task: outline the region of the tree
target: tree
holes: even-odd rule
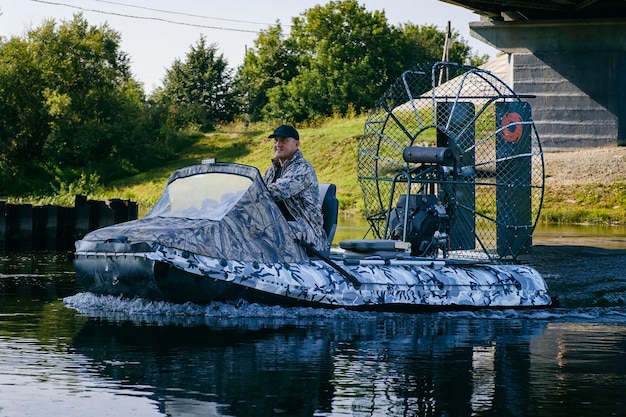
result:
[[[289,41],[284,41],[281,25],[278,23],[265,31],[261,32],[255,41],[254,47],[247,51],[242,66],[238,69],[235,81],[238,93],[244,102],[244,109],[251,121],[260,121],[263,117],[262,110],[269,101],[268,94],[271,89],[291,80],[297,75],[298,63],[298,56],[289,45]]]
[[[438,29],[433,25],[418,26],[411,23],[400,24],[399,27],[403,34],[402,38],[403,50],[403,67],[410,68],[422,63],[441,61],[443,54],[443,50],[446,38],[446,33]],[[460,64],[481,65],[488,60],[486,56],[479,57],[471,54],[471,49],[463,39],[459,38],[459,32],[452,30],[448,61],[455,62]]]
[[[132,123],[128,117],[140,111],[144,94],[130,75],[128,56],[119,51],[120,35],[105,25],[98,27],[90,26],[82,16],[75,16],[74,20],[61,25],[57,30],[53,21],[46,23],[40,29],[29,33],[35,54],[40,57],[40,66],[44,75],[41,94],[44,108],[47,112],[49,131],[43,145],[43,156],[59,165],[72,167],[80,160],[79,167],[87,165],[97,165],[99,161],[127,157],[118,152],[121,144],[132,141],[127,130]]]
[[[266,113],[269,118],[279,118],[283,107],[299,110],[293,116],[295,121],[311,119],[336,113],[344,115],[351,109],[362,110],[371,107],[392,76],[399,73],[397,49],[393,47],[399,40],[400,33],[388,25],[384,12],[369,12],[355,0],[330,1],[324,6],[316,6],[305,11],[302,17],[294,18],[290,37],[290,41],[299,58],[297,76],[274,88],[281,88],[281,92],[273,91],[267,106]],[[277,101],[279,96],[283,102]]]
[[[290,35],[284,40],[280,24],[262,33],[255,42],[255,47],[247,53],[243,64],[238,71],[239,90],[247,95],[247,111],[252,120],[269,120],[276,119],[293,122],[308,121],[335,114],[345,115],[354,111],[358,112],[371,108],[379,97],[402,72],[421,63],[441,60],[446,34],[431,26],[420,27],[410,24],[395,27],[388,24],[385,13],[380,11],[369,12],[355,0],[337,0],[308,9],[300,16],[293,19]],[[450,58],[455,62],[464,63],[469,55],[469,47],[453,33],[454,42],[451,48]]]
[[[232,121],[239,110],[239,105],[233,91],[232,71],[228,68],[227,60],[218,52],[215,44],[207,45],[206,40],[203,35],[187,54],[185,61],[176,60],[171,68],[167,70],[163,88],[155,94],[155,100],[168,109],[168,125],[178,129],[196,126],[205,131],[213,130],[217,123]]]
[[[13,188],[18,191],[29,192],[33,179],[40,179],[39,188],[45,188],[51,182],[68,183],[81,176],[95,173],[103,179],[118,177],[136,171],[136,167],[146,163],[146,148],[160,149],[154,137],[142,129],[145,99],[142,88],[132,77],[129,67],[129,59],[120,49],[120,34],[105,25],[97,27],[91,25],[79,14],[59,25],[53,20],[45,21],[40,27],[30,30],[25,39],[15,37],[0,45],[0,163],[3,192]]]
[[[42,148],[44,139],[48,133],[47,114],[42,105],[42,91],[35,86],[40,86],[43,75],[34,53],[30,50],[29,43],[18,38],[13,38],[8,42],[0,44],[0,170],[5,186],[11,183],[12,178],[19,180],[15,162],[33,160],[39,156]]]

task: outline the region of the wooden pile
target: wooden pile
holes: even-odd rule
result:
[[[9,204],[4,201],[0,201],[0,252],[7,251],[39,251],[43,250],[56,251],[74,250],[74,241],[82,238],[87,232],[109,225],[137,219],[138,215],[138,203],[127,200],[113,199],[104,201],[88,200],[85,196],[77,195],[74,207],[67,207],[50,205],[36,206],[29,204]]]

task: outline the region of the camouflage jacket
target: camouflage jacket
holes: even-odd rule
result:
[[[277,159],[272,159],[272,164],[265,173],[263,178],[274,200],[278,202],[283,201],[287,209],[295,221],[289,222],[297,238],[309,243],[317,250],[324,251],[328,249],[326,234],[323,228],[323,219],[319,197],[319,183],[314,168],[304,157],[301,151],[297,150],[292,159],[285,163],[279,177],[275,179],[277,171],[281,170],[280,163]]]

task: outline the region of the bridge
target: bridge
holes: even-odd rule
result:
[[[533,118],[545,148],[559,149],[591,146],[618,145],[626,146],[626,0],[439,0],[471,10],[481,16],[480,21],[470,23],[470,35],[503,52],[496,59],[504,69],[505,80],[517,93],[535,96],[529,101],[533,109]]]

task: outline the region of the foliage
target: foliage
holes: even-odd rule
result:
[[[258,36],[254,48],[248,51],[236,77],[238,90],[245,94],[246,110],[251,121],[277,120],[295,123],[306,121],[311,122],[333,115],[345,116],[352,112],[361,113],[370,108],[391,82],[404,71],[421,63],[441,60],[446,34],[431,26],[420,27],[409,23],[396,27],[389,25],[383,11],[369,12],[355,0],[337,0],[313,7],[292,20],[290,35],[284,39],[279,23]],[[483,58],[472,56],[468,45],[453,31],[450,52],[450,61],[464,63],[471,60],[473,64],[482,64]]]
[[[249,164],[256,167],[262,172],[268,167],[272,152],[272,143],[267,137],[275,126],[263,123],[233,124],[210,134],[204,135],[185,148],[174,158],[164,161],[162,165],[142,171],[135,175],[99,186],[96,178],[87,175],[79,178],[73,183],[63,184],[54,198],[35,196],[28,198],[9,198],[11,202],[28,202],[36,204],[53,204],[72,205],[74,193],[79,192],[94,200],[101,200],[109,198],[123,198],[138,202],[141,216],[145,215],[157,200],[169,175],[174,169],[197,162],[204,158],[214,158],[218,160]],[[331,182],[337,184],[341,215],[361,216],[363,209],[362,197],[356,174],[356,155],[359,138],[362,134],[366,117],[359,117],[326,119],[313,126],[300,128],[303,154],[315,166],[320,182]],[[546,187],[540,222],[547,223],[626,224],[626,183],[566,185],[558,187]]]
[[[424,63],[443,60],[443,49],[446,39],[446,33],[439,30],[433,25],[418,26],[411,23],[406,23],[399,26],[403,34],[402,41],[402,68],[412,68]],[[452,41],[449,50],[449,56],[448,61],[463,64],[470,58],[470,48],[466,43],[459,40],[459,35],[457,31],[451,31],[451,38]],[[480,65],[485,62],[480,62]]]
[[[297,73],[298,57],[289,46],[289,41],[283,41],[282,25],[278,24],[261,32],[254,43],[254,48],[247,52],[244,58],[244,62],[237,72],[235,79],[236,90],[244,103],[244,110],[252,122],[260,121],[263,117],[262,110],[268,102],[267,92],[273,88],[291,80]]]
[[[177,59],[167,71],[163,88],[154,95],[155,102],[167,109],[166,125],[172,129],[177,130],[196,126],[202,131],[212,131],[217,123],[232,121],[239,110],[239,106],[233,91],[232,71],[228,68],[227,60],[219,53],[215,44],[207,45],[205,37],[201,37],[188,53],[184,62]]]
[[[546,188],[546,195],[544,199],[544,205],[540,218],[545,222],[571,224],[578,224],[582,223],[591,224],[626,224],[626,186],[622,181],[614,183],[595,183],[565,187]]]
[[[369,12],[354,0],[332,1],[323,6],[319,5],[307,10],[302,17],[294,18],[290,38],[295,50],[299,52],[299,73],[286,83],[269,91],[269,102],[265,112],[270,119],[286,118],[293,121],[312,120],[335,113],[345,115],[350,103],[358,112],[369,108],[388,84],[389,74],[400,72],[394,55],[394,44],[398,38],[398,32],[388,25],[383,11]]]
[[[80,13],[67,22],[45,21],[22,38],[0,39],[0,194],[42,194],[81,182],[81,178],[98,178],[101,183],[130,175],[164,163],[198,138],[197,132],[208,132],[237,120],[243,121],[245,126],[261,121],[274,126],[276,121],[297,122],[299,127],[318,125],[331,116],[346,117],[361,114],[372,106],[391,80],[417,61],[438,59],[445,35],[433,27],[420,27],[409,24],[393,27],[388,24],[384,12],[369,12],[355,0],[340,0],[313,7],[294,19],[290,34],[285,36],[279,23],[261,32],[235,76],[215,44],[208,44],[203,36],[191,47],[184,60],[176,60],[167,71],[163,87],[146,99],[142,86],[131,75],[129,57],[120,49],[121,35],[106,25],[90,26]],[[472,58],[464,42],[454,42],[451,51],[451,59],[466,60]]]
[[[221,129],[236,120],[244,121],[245,135],[265,141],[266,132],[275,126],[277,120],[298,123],[298,128],[316,138],[318,126],[328,125],[330,117],[351,119],[369,109],[384,91],[391,80],[420,60],[438,60],[445,36],[434,27],[419,27],[408,23],[397,28],[388,24],[383,11],[369,12],[355,0],[337,0],[307,10],[293,21],[290,34],[286,37],[279,23],[261,32],[235,76],[215,44],[208,44],[203,36],[191,47],[184,60],[176,60],[167,71],[163,87],[146,99],[142,86],[132,76],[129,57],[120,49],[120,34],[106,25],[90,26],[80,13],[67,22],[46,21],[23,36],[0,41],[0,193],[6,196],[64,194],[85,188],[96,190],[100,184],[146,172],[154,166],[169,167],[168,161],[185,161],[185,156],[177,157],[176,153],[194,149],[194,142],[211,140],[200,133]],[[246,159],[256,154],[257,143],[233,144],[233,140],[227,140],[224,147],[211,145],[222,157]],[[460,61],[475,60],[464,41],[456,41],[451,48],[451,58]],[[338,143],[347,137],[354,142],[359,133],[351,133],[320,144],[333,148],[332,161],[345,157]],[[310,152],[315,154],[329,150],[317,145]],[[345,206],[354,207],[351,196]]]
[[[149,166],[157,158],[171,155],[154,134],[141,85],[131,77],[128,57],[119,49],[120,35],[106,25],[91,27],[81,14],[59,25],[53,20],[45,21],[40,27],[30,30],[25,39],[14,37],[0,45],[0,182],[3,193],[31,192],[48,188],[49,184],[70,183],[84,175],[95,173],[103,180],[129,175]]]

